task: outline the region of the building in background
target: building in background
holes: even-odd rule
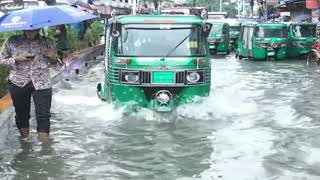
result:
[[[300,15],[300,18],[302,15],[309,16],[311,20],[311,9],[308,9],[306,6],[306,0],[278,0],[276,5],[276,9],[277,13],[283,16],[283,15],[290,16],[290,19],[293,20],[297,19]]]
[[[101,15],[107,16],[111,16],[111,12],[115,9],[118,14],[130,14],[133,5],[133,1],[137,1],[136,2],[139,0],[92,0],[92,3],[97,7],[98,11]]]
[[[106,16],[110,16],[112,11],[115,10],[116,10],[117,14],[131,14],[133,10],[134,6],[137,13],[141,8],[145,8],[156,9],[166,0],[91,0],[94,5],[98,8],[98,12],[103,15]]]
[[[314,22],[318,22],[318,17],[320,17],[320,1],[318,0],[306,0],[306,8],[311,10],[312,20]]]

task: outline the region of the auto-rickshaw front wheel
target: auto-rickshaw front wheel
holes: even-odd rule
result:
[[[318,64],[319,66],[320,62],[320,56],[319,52],[315,51],[317,50],[312,50],[307,56],[306,61],[307,59],[307,65],[310,64]]]
[[[236,54],[236,59],[242,60],[243,58],[243,56],[237,53]]]

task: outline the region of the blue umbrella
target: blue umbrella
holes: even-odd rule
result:
[[[31,7],[26,9],[14,11],[8,13],[0,17],[0,32],[16,30],[32,30],[41,28],[49,26],[53,26],[57,25],[66,24],[76,23],[82,21],[95,18],[96,16],[68,5],[61,5],[57,6],[35,7]]]

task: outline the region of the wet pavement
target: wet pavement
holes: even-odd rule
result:
[[[10,127],[0,129],[0,179],[138,179],[175,179],[182,180],[193,179],[236,180],[320,180],[320,93],[320,66],[308,64],[304,61],[253,61],[245,60],[239,61],[230,56],[225,57],[216,57],[212,62],[213,69],[211,95],[200,103],[186,105],[178,108],[173,114],[164,117],[145,110],[129,114],[125,108],[116,108],[99,100],[96,95],[96,83],[103,81],[103,65],[99,64],[69,81],[62,81],[55,85],[53,107],[51,140],[43,145],[36,140],[35,119],[31,118],[32,124],[31,139],[20,142],[12,115],[4,126]],[[1,114],[0,119],[8,116]]]

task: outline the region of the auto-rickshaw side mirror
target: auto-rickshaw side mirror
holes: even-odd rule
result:
[[[111,24],[110,28],[111,26],[110,35],[113,37],[119,37],[121,34],[121,25],[117,23],[111,23]]]
[[[103,86],[103,84],[102,83],[98,83],[97,88],[97,94],[98,98],[104,101],[106,101],[106,97],[104,97]]]
[[[211,34],[210,33],[212,27],[212,24],[210,23],[205,23],[203,26],[203,33],[205,37],[207,37]]]

